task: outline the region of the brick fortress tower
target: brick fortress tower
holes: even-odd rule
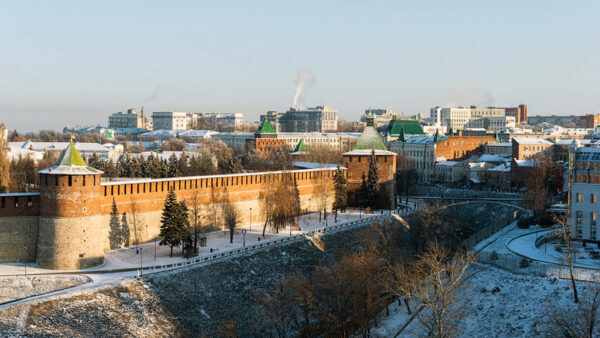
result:
[[[102,171],[89,167],[71,142],[54,166],[39,171],[40,177],[40,211],[39,230],[37,246],[37,263],[41,268],[60,269],[79,269],[92,267],[103,263],[104,255],[101,238],[106,236],[102,230],[101,222],[100,183]]]
[[[395,205],[395,185],[396,163],[396,153],[387,150],[378,132],[374,126],[374,118],[372,115],[367,117],[366,125],[353,150],[343,154],[343,165],[348,169],[347,180],[347,185],[350,202],[356,204],[357,200],[356,196],[361,186],[363,174],[368,175],[370,157],[375,155],[378,171],[378,180],[381,197],[382,207],[393,209]]]

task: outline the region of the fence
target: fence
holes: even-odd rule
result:
[[[515,273],[530,274],[545,277],[553,277],[561,279],[570,279],[569,267],[566,265],[544,263],[513,255],[514,254],[505,254],[493,252],[480,252],[477,258],[478,262],[495,266]],[[593,269],[573,267],[573,273],[576,280],[585,281],[600,282],[600,270]]]

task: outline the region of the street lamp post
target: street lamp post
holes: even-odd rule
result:
[[[139,248],[140,252],[140,276],[144,275],[143,274],[143,247],[141,247]]]
[[[308,210],[309,216],[309,220],[311,217],[311,198],[308,199],[309,205]]]
[[[247,231],[246,229],[242,229],[241,231],[243,235],[243,247],[245,247],[245,236]]]
[[[154,259],[155,261],[157,257],[157,237],[159,236],[156,236],[155,239],[154,244],[155,242]]]
[[[251,207],[249,208],[250,212],[250,216],[249,229],[251,232],[252,217],[252,209]]]

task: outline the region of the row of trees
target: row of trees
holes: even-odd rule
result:
[[[463,251],[456,251],[435,241],[428,242],[425,247],[411,248],[411,233],[419,230],[407,230],[400,224],[395,222],[374,226],[362,233],[361,248],[344,256],[336,263],[330,266],[318,266],[310,275],[294,274],[277,281],[274,287],[256,292],[258,311],[264,319],[264,327],[260,334],[283,337],[292,335],[303,336],[348,336],[358,333],[368,337],[371,327],[378,322],[378,314],[394,301],[403,302],[409,313],[415,312],[424,335],[440,337],[451,336],[456,330],[458,313],[448,310],[456,302],[457,294],[467,278],[467,268],[474,258]]]
[[[205,154],[183,152],[178,158],[175,154],[171,155],[168,160],[161,159],[157,156],[151,155],[145,158],[141,156],[131,155],[124,155],[118,163],[108,160],[100,160],[95,155],[89,160],[89,165],[103,171],[105,177],[129,177],[136,178],[140,177],[157,178],[192,176],[221,174],[242,173],[243,169],[240,161],[231,157],[220,156],[224,153],[215,153],[215,157]]]

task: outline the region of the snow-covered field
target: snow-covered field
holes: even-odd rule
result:
[[[468,284],[454,308],[462,312],[462,318],[457,322],[460,337],[531,337],[544,336],[548,310],[555,306],[567,308],[573,305],[573,294],[570,281],[526,275],[514,274],[501,269],[482,264],[475,264],[470,268],[471,276],[468,280]],[[390,317],[383,319],[380,326],[373,329],[372,333],[379,337],[393,337],[401,326],[407,321],[408,316],[403,306],[399,307],[395,305],[391,307],[392,313]],[[422,336],[423,332],[417,318],[402,332],[402,336]],[[578,291],[584,294],[591,284],[578,281]]]

